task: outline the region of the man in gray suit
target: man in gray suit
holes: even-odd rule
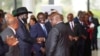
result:
[[[8,51],[5,55],[6,56],[19,56],[19,49],[17,45],[18,43],[18,41],[15,35],[16,35],[16,31],[14,30],[17,30],[18,26],[18,20],[11,15],[12,14],[7,14],[6,20],[8,27],[1,33],[1,37],[3,41],[3,42],[9,46],[9,50]]]
[[[52,15],[51,13],[51,23],[53,27],[49,33],[48,37],[46,41],[46,56],[69,56],[69,44],[68,41],[69,43],[68,33],[68,29],[67,31],[68,27],[64,24],[63,20],[62,15],[61,15],[57,13],[53,13]]]

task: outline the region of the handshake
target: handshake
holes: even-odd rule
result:
[[[37,43],[41,43],[45,42],[45,37],[39,37],[35,40],[37,40]]]
[[[7,36],[5,41],[7,45],[12,46],[16,46],[19,42],[17,38],[13,36],[9,36],[11,37]]]
[[[70,35],[69,34],[69,38],[72,42],[73,40],[77,41],[78,39],[78,37],[74,37]]]

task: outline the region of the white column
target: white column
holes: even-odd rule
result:
[[[79,10],[86,11],[87,11],[87,0],[70,0],[72,1],[72,5],[73,11],[77,13]]]
[[[27,11],[32,11],[33,13],[31,14],[36,14],[34,12],[35,8],[34,10],[35,6],[35,0],[22,0],[22,6],[27,8],[29,10]],[[31,13],[30,15],[29,13],[27,22],[29,23],[30,19],[30,17]]]
[[[35,6],[34,0],[22,0],[22,6],[26,7],[28,10],[34,12],[34,4]]]

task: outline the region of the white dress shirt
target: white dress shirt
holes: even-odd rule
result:
[[[45,25],[40,23],[40,25],[47,36],[47,31]]]
[[[70,27],[73,31],[74,25],[74,21],[70,21],[69,23],[70,25]]]
[[[13,27],[8,26],[14,33],[16,36],[16,32],[15,29],[11,28]]]

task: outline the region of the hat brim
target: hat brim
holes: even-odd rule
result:
[[[28,11],[28,13],[33,13],[30,11]]]
[[[33,12],[29,11],[28,12],[24,12],[20,13],[22,12],[16,14],[16,16],[18,16],[22,14],[26,14],[31,13]]]

